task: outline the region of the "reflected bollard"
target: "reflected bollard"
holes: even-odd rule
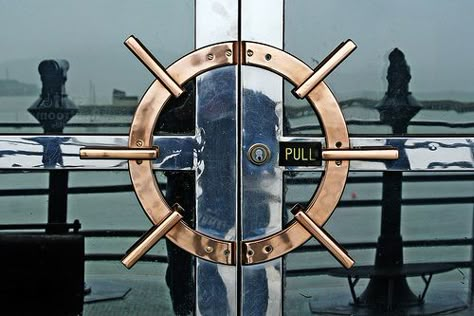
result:
[[[402,179],[403,172],[383,172],[382,197],[381,232],[377,242],[375,264],[375,269],[379,272],[377,276],[371,277],[369,284],[359,299],[359,304],[372,307],[383,306],[386,310],[391,310],[401,306],[414,305],[422,303],[409,287],[405,276],[401,275],[397,277],[391,276],[383,276],[383,271],[403,268],[403,242],[401,234]],[[390,64],[387,72],[388,88],[384,97],[376,107],[380,114],[380,122],[392,126],[392,133],[397,136],[406,134],[410,120],[419,112],[421,106],[409,92],[410,70],[402,51],[396,48],[389,55]],[[402,153],[400,159],[405,159]]]
[[[79,110],[72,101],[67,97],[65,86],[69,64],[66,60],[44,60],[39,64],[38,69],[41,77],[42,85],[41,95],[28,110],[39,122],[43,129],[45,134],[62,134],[64,128],[67,123]],[[68,180],[68,172],[60,170],[49,170],[49,177],[48,216],[48,223],[66,223],[67,219],[67,202]],[[53,169],[57,166],[63,165],[63,159],[60,144],[53,140],[43,145],[43,163],[45,168]],[[63,233],[67,232],[67,228],[47,228],[46,233]]]

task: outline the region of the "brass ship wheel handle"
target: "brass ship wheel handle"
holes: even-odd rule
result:
[[[222,264],[234,265],[238,259],[242,264],[256,264],[277,258],[296,248],[313,236],[346,268],[351,267],[354,262],[347,253],[322,227],[333,212],[342,194],[348,174],[350,160],[389,160],[398,159],[398,150],[390,147],[352,148],[343,115],[333,94],[322,80],[356,48],[355,44],[349,40],[337,47],[314,71],[300,60],[281,50],[264,44],[251,42],[230,42],[220,43],[201,48],[183,57],[165,69],[135,37],[131,36],[124,43],[150,71],[156,78],[139,103],[130,128],[128,148],[95,148],[85,147],[80,150],[80,157],[86,159],[129,159],[129,170],[135,192],[145,212],[154,225],[149,231],[132,246],[122,261],[130,269],[158,240],[164,236],[183,249],[203,259]],[[320,119],[325,137],[325,147],[320,155],[326,162],[321,184],[306,208],[297,205],[292,209],[296,218],[278,233],[259,239],[241,241],[241,253],[236,254],[235,242],[218,239],[203,234],[191,228],[182,220],[181,207],[177,204],[171,207],[165,201],[153,172],[152,161],[159,156],[160,148],[153,145],[153,131],[161,111],[170,97],[177,97],[183,93],[182,85],[198,75],[215,68],[238,64],[263,68],[282,76],[295,86],[294,93],[298,98],[307,98]]]

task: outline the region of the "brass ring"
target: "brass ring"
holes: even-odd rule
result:
[[[258,43],[244,42],[240,48],[236,42],[228,42],[204,47],[181,58],[167,69],[167,73],[180,85],[202,73],[215,68],[240,63],[266,69],[280,75],[297,87],[313,74],[312,69],[295,57],[279,49]],[[235,242],[216,239],[192,229],[181,220],[166,234],[167,238],[178,246],[194,255],[209,261],[235,266]],[[242,242],[242,252],[241,259],[243,264],[256,264],[277,258],[289,252],[302,244],[310,238],[310,234],[296,221],[292,221],[285,229],[268,237]],[[324,225],[334,210],[343,192],[349,168],[349,160],[341,161],[327,161],[321,183],[307,207],[306,214],[320,226]],[[172,94],[156,79],[145,93],[138,106],[131,125],[129,136],[129,148],[138,148],[137,143],[146,148],[153,146],[153,132],[160,113]],[[321,83],[310,92],[307,97],[319,117],[324,131],[327,149],[350,148],[348,132],[341,110],[333,94],[325,84]],[[136,160],[129,160],[129,171],[136,194],[147,216],[155,224],[162,222],[172,211],[162,195],[153,172],[151,161],[144,161],[140,163]],[[235,54],[238,50],[254,52],[252,54]],[[272,57],[269,61],[266,57],[269,53]],[[213,54],[213,59],[207,58]],[[237,60],[240,55],[243,60]],[[228,55],[228,51],[234,52]]]

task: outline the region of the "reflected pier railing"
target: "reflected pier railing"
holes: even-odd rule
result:
[[[467,193],[463,196],[434,196],[427,198],[413,196],[402,198],[401,202],[402,206],[428,206],[435,205],[448,208],[453,216],[463,216],[465,222],[470,222],[474,217],[474,196]],[[412,240],[402,240],[402,249],[425,249],[429,248],[450,249],[458,249],[462,247],[462,254],[470,253],[474,256],[474,229],[469,236],[463,236],[440,239],[439,234],[433,234],[433,238],[424,238]],[[474,182],[474,173],[453,173],[415,174],[411,173],[402,175],[402,183],[421,184],[454,184],[464,186]],[[106,243],[117,238],[138,238],[144,234],[145,230],[126,228],[127,223],[123,223],[122,227],[118,229],[87,229],[87,225],[83,225],[84,230],[78,231],[87,240],[94,240]],[[319,260],[308,260],[313,264],[303,267],[293,267],[287,263],[286,277],[293,278],[314,276],[319,278],[328,275],[339,266],[336,261],[319,263]],[[423,260],[423,264],[448,264],[458,269],[468,269],[470,273],[465,273],[468,284],[462,286],[472,294],[474,283],[474,260],[465,258],[460,252],[456,252],[459,256],[460,261],[454,256],[448,257],[442,256],[430,258],[428,263]],[[362,219],[368,216],[361,208],[369,207],[379,213],[383,202],[381,197],[372,198],[372,194],[366,198],[362,197],[352,200],[350,195],[341,200],[338,207],[345,209],[337,211],[351,212],[358,211]],[[123,184],[117,185],[85,186],[67,187],[67,196],[76,195],[133,193],[133,185]],[[113,249],[108,252],[86,250],[84,258],[86,262],[120,262],[124,254],[119,250]],[[286,183],[289,191],[313,190],[317,180],[315,176],[304,175],[304,177],[287,177]],[[368,185],[380,187],[382,183],[383,178],[381,173],[365,173],[357,176],[350,176],[347,181],[348,185]],[[48,195],[49,188],[20,188],[18,189],[0,189],[0,197],[17,196],[29,196]],[[350,250],[375,251],[378,243],[374,240],[358,240],[353,242],[341,242],[344,248]],[[325,250],[322,246],[314,244],[307,244],[292,252],[289,256],[323,256]],[[167,263],[167,255],[151,252],[140,259],[145,262]],[[473,212],[468,215],[464,211],[461,215],[456,214],[456,206],[469,205]],[[325,283],[314,280],[314,288],[324,288]],[[304,202],[291,200],[286,203],[285,208],[289,209],[297,202]],[[161,182],[160,187],[166,192],[166,183]],[[403,212],[418,212],[415,208]],[[13,171],[4,171],[3,174],[15,172]],[[439,220],[436,216],[432,216],[434,221]],[[81,212],[77,216],[81,221]],[[428,297],[432,292],[428,291]],[[346,288],[347,294],[350,290]],[[32,225],[31,229],[35,229]],[[41,229],[38,225],[37,229]]]
[[[474,246],[474,230],[471,237],[440,239],[436,236],[432,239],[408,240],[403,241],[403,248],[430,247]],[[465,182],[474,181],[474,174],[432,174],[428,175],[403,175],[403,183],[454,182]],[[402,206],[415,205],[445,205],[474,204],[474,196],[457,196],[451,197],[411,198],[402,199]],[[145,230],[116,229],[100,229],[88,230],[87,227],[79,232],[86,238],[134,238],[142,236]],[[105,186],[68,187],[68,195],[85,194],[127,193],[133,191],[132,185],[109,185]],[[49,191],[48,188],[24,188],[20,189],[0,189],[0,197],[13,196],[24,196],[47,195]],[[335,261],[333,265],[324,267],[287,270],[287,276],[292,277],[314,275],[324,275],[331,269],[338,267]],[[366,199],[348,200],[342,199],[339,204],[338,208],[369,207],[378,207],[382,205],[382,199]],[[98,261],[119,260],[123,257],[123,253],[86,253],[85,260]],[[382,175],[349,177],[347,184],[380,184],[382,180]],[[375,249],[377,241],[359,241],[358,242],[342,243],[345,248],[349,250]],[[314,185],[314,178],[310,177],[298,178],[288,178],[287,183],[289,187],[294,186]],[[291,252],[295,254],[324,251],[323,247],[319,245],[305,245]],[[470,260],[448,261],[459,268],[474,268],[474,261]],[[145,255],[141,260],[167,263],[166,255]],[[295,201],[286,202],[287,209],[294,205]],[[160,183],[160,187],[166,191],[166,183]],[[1,228],[6,229],[9,224],[4,224]],[[40,227],[31,226],[32,230]],[[470,282],[474,284],[474,279],[471,278]]]

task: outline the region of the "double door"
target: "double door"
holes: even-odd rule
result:
[[[284,256],[314,237],[345,268],[351,268],[355,261],[337,242],[344,234],[332,234],[323,229],[342,197],[349,173],[365,172],[394,173],[417,171],[473,171],[473,146],[469,122],[440,122],[451,136],[434,125],[422,130],[441,111],[470,111],[468,102],[445,103],[432,100],[436,95],[456,90],[471,91],[465,80],[460,80],[457,85],[439,80],[416,84],[423,94],[432,83],[428,101],[422,105],[409,90],[411,77],[428,78],[438,60],[452,52],[434,38],[426,42],[427,48],[414,45],[415,37],[407,26],[417,27],[421,37],[429,35],[416,20],[416,11],[435,16],[442,14],[435,9],[412,7],[412,14],[404,3],[378,5],[384,20],[364,1],[352,9],[353,4],[276,1],[230,1],[199,0],[192,3],[170,4],[169,12],[174,14],[173,5],[185,10],[183,20],[162,16],[174,27],[154,32],[171,32],[157,47],[151,37],[142,39],[139,27],[124,43],[146,67],[151,85],[139,100],[127,135],[109,135],[98,126],[85,135],[68,132],[44,136],[4,135],[8,145],[38,143],[44,150],[39,157],[16,155],[13,165],[10,158],[0,160],[2,169],[108,170],[128,168],[135,193],[151,224],[148,233],[133,246],[122,261],[130,269],[161,238],[167,238],[168,265],[167,280],[176,313],[192,312],[203,315],[276,315],[293,309],[285,300],[286,268]],[[173,45],[192,48],[181,57],[166,68],[159,63],[161,51],[169,51]],[[460,62],[453,62],[444,72],[448,78],[467,78]],[[421,111],[425,111],[427,124],[410,122]],[[166,190],[159,182],[154,171],[164,171]],[[381,224],[399,229],[397,216]],[[405,17],[408,22],[401,26],[392,16]],[[412,56],[421,62],[410,68],[407,62]],[[303,189],[296,189],[287,183],[306,183]],[[145,29],[154,27],[154,20],[142,22]],[[366,19],[369,15],[379,26],[370,27]],[[345,9],[353,12],[355,21],[349,29],[350,16]],[[395,46],[406,45],[408,58]],[[451,25],[450,31],[465,30],[459,25]],[[340,11],[345,18],[339,23],[335,19]],[[385,74],[388,81],[387,88],[379,77]],[[350,197],[357,201],[357,191],[352,191]],[[194,32],[178,31],[185,26]],[[433,56],[432,62],[419,56]],[[95,98],[95,85],[89,86]],[[453,45],[464,45],[451,38]]]

